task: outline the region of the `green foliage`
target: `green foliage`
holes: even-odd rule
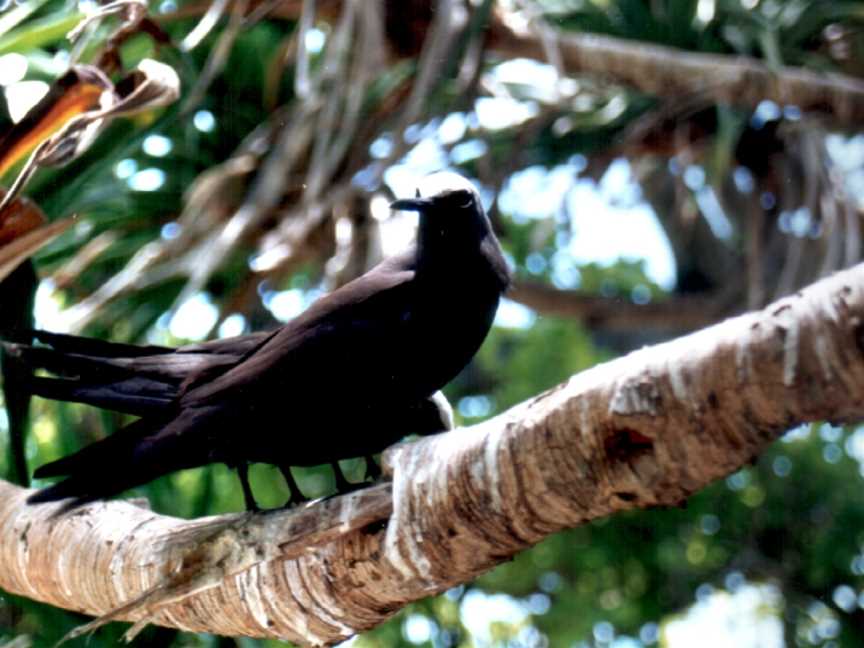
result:
[[[648,2],[641,0],[583,0],[576,2],[550,3],[548,17],[556,24],[568,30],[599,33],[704,52],[732,52],[765,58],[772,65],[806,64],[829,68],[830,64],[822,44],[824,30],[833,25],[843,25],[859,32],[855,41],[860,43],[860,29],[864,16],[860,2],[849,0],[837,2],[814,2],[810,0],[787,0],[783,2],[758,2],[746,3],[739,0],[718,0],[703,5],[712,9],[709,15],[699,16],[699,0],[668,0],[661,2]]]
[[[837,593],[864,589],[864,490],[861,483],[862,431],[818,426],[774,447],[750,467],[692,497],[684,508],[626,513],[554,536],[471,584],[408,607],[392,621],[356,640],[354,647],[411,645],[442,646],[542,646],[541,632],[550,646],[603,645],[604,627],[650,644],[655,625],[683,616],[693,601],[709,599],[707,586],[735,593],[751,583],[774,585],[781,594],[781,610],[768,611],[805,645],[862,646],[860,610]],[[184,193],[201,173],[228,159],[247,136],[293,96],[294,72],[289,65],[274,83],[271,72],[282,64],[281,49],[296,27],[294,21],[272,19],[242,29],[225,66],[192,112],[180,106],[112,124],[84,156],[62,169],[40,172],[27,190],[52,219],[77,212],[82,222],[39,254],[38,265],[43,275],[65,266],[95,236],[108,232],[117,238],[54,297],[67,307],[99,288],[182,212]],[[716,0],[711,16],[700,15],[698,0],[537,0],[549,21],[562,29],[606,34],[708,53],[747,54],[776,65],[802,65],[831,70],[863,60],[861,2],[760,2],[747,9],[740,0]],[[615,343],[582,323],[530,316],[522,328],[495,327],[474,362],[446,389],[463,422],[469,425],[549,388],[639,342],[638,332]],[[463,163],[464,172],[479,177],[486,168],[574,166],[618,142],[635,122],[658,108],[658,99],[592,80],[581,80],[583,104],[545,105],[535,86],[504,83],[512,99],[540,108],[529,139],[522,126],[486,131],[471,127],[465,137],[481,140],[487,153]],[[220,465],[169,475],[128,495],[147,496],[156,510],[188,518],[240,509],[243,501],[233,473]],[[27,457],[31,467],[56,459],[116,430],[125,421],[83,406],[35,401]],[[181,343],[165,329],[166,314],[184,286],[181,279],[167,279],[109,304],[85,332],[105,339]],[[18,51],[29,58],[28,80],[48,80],[58,75],[57,51],[69,49],[62,37],[82,17],[70,7],[53,0],[30,5],[35,9],[0,33],[0,54]],[[550,213],[547,219],[520,218],[520,214],[498,213],[503,242],[519,277],[554,282],[554,260],[566,259],[572,221]],[[35,646],[49,646],[84,619],[13,595],[0,598],[0,645],[21,635],[32,638]],[[569,258],[582,293],[626,300],[668,298],[647,276],[643,262],[580,263]],[[707,173],[713,185],[727,181],[750,116],[723,106],[713,107]],[[196,86],[225,23],[190,54],[137,38],[122,50],[127,64],[149,54],[173,62],[187,91]],[[457,43],[428,107],[431,114],[473,109],[456,64],[468,43]],[[225,305],[246,279],[252,246],[244,241],[206,287],[218,307]],[[386,68],[363,96],[367,115],[417,72],[417,60],[407,58]],[[213,637],[150,628],[136,645],[220,646],[232,643]],[[265,506],[279,506],[288,495],[278,471],[261,466],[252,468],[253,487]],[[309,294],[320,288],[321,262],[305,260],[291,277],[272,287],[297,289]],[[135,191],[117,165],[122,162],[133,169],[159,168],[166,182],[154,191]],[[332,472],[323,467],[296,471],[302,490],[319,497],[333,490]],[[126,626],[115,624],[72,646],[115,646]],[[484,602],[523,612],[503,618],[470,619],[467,611]],[[141,144],[149,134],[165,136],[173,146],[165,157],[148,156]],[[824,36],[833,28],[842,28],[850,54],[845,60],[834,55]],[[215,129],[205,133],[190,126],[196,109],[208,110],[215,116]],[[258,300],[244,311],[250,321],[270,326],[276,322]],[[177,42],[189,31],[195,20],[168,20],[162,25]],[[362,463],[345,462],[349,479],[361,479]],[[242,639],[235,644],[248,648],[280,644]],[[0,436],[8,432],[0,414]],[[389,124],[374,124],[384,134]]]
[[[469,376],[480,374],[474,379],[482,385],[486,384],[491,387],[487,393],[496,411],[501,411],[565,380],[570,376],[607,358],[608,354],[598,352],[584,328],[571,321],[542,317],[526,330],[494,328],[475,360],[475,365],[466,372]],[[457,379],[454,387],[460,386],[462,379]],[[556,340],[556,344],[550,344],[550,340]]]

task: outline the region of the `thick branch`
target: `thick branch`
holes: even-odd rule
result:
[[[551,533],[626,509],[678,503],[690,494],[747,463],[792,425],[813,420],[854,421],[864,417],[864,264],[823,281],[768,308],[595,367],[485,423],[390,449],[384,461],[393,486],[383,485],[302,509],[191,522],[167,518],[119,502],[93,505],[75,514],[52,517],[57,506],[25,506],[26,491],[4,483],[0,488],[0,587],[84,613],[104,614],[150,590],[143,602],[120,615],[138,620],[143,614],[164,625],[219,634],[282,637],[304,644],[329,644],[383,622],[404,604],[471,579]]]
[[[566,72],[571,75],[588,74],[603,76],[651,95],[669,98],[700,95],[719,103],[755,108],[762,100],[771,100],[780,105],[795,105],[806,112],[821,113],[830,116],[835,123],[857,127],[864,118],[864,81],[846,75],[786,66],[773,68],[754,58],[693,52],[658,45],[595,34],[566,32],[541,26],[558,49]],[[525,27],[507,24],[500,13],[490,28],[489,48],[507,57],[548,58],[542,38]]]

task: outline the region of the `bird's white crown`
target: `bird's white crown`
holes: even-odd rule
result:
[[[472,194],[477,195],[477,189],[468,179],[454,172],[448,171],[441,171],[426,176],[419,182],[418,187],[419,197],[425,198],[429,198],[460,190],[466,190],[471,192]]]

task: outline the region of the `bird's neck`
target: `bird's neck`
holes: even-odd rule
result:
[[[434,269],[437,274],[443,269],[450,268],[455,271],[458,266],[471,262],[477,258],[477,250],[479,243],[475,236],[460,236],[460,232],[452,232],[428,222],[422,222],[418,232],[417,243],[417,270],[421,273]]]
[[[492,232],[487,230],[479,234],[475,232],[468,235],[464,232],[446,230],[428,223],[421,223],[417,241],[416,268],[420,276],[433,273],[437,276],[453,273],[461,276],[463,280],[472,279],[481,279],[480,275],[489,274],[489,280],[498,283],[502,292],[509,284],[509,270],[500,250],[497,240]]]
[[[436,265],[443,262],[442,256],[442,252],[446,247],[446,234],[441,228],[427,222],[421,221],[417,235],[417,261],[418,269]]]

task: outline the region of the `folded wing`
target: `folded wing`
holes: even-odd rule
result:
[[[3,343],[6,351],[34,369],[45,369],[58,377],[32,377],[29,384],[32,393],[50,399],[84,403],[119,412],[143,416],[161,415],[171,408],[186,381],[207,379],[230,369],[263,344],[271,333],[260,333],[174,349],[158,346],[143,346],[106,342],[88,338],[37,331],[33,335],[43,346]]]

